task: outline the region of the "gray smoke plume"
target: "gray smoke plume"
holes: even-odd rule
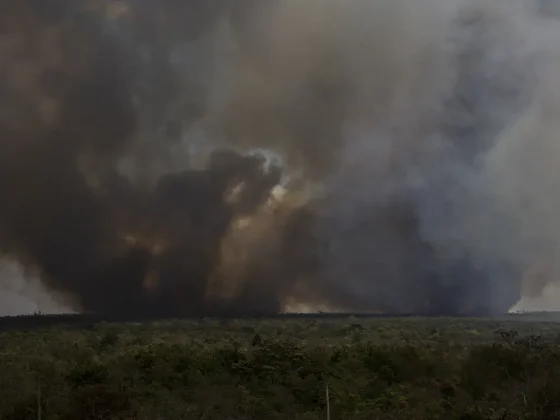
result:
[[[559,183],[555,179],[560,92],[559,81],[560,25],[551,2],[484,0],[370,0],[244,1],[206,0],[125,1],[5,0],[0,11],[0,195],[0,253],[40,279],[43,287],[76,310],[109,314],[183,315],[281,311],[292,303],[359,311],[441,314],[505,312],[524,295],[537,295],[557,278]]]

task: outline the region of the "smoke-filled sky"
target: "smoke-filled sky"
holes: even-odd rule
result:
[[[129,0],[4,0],[0,8],[0,262],[0,314],[56,308],[113,315],[185,316],[207,314],[276,313],[293,304],[352,311],[434,314],[504,313],[521,299],[539,296],[558,280],[560,229],[560,22],[555,1],[507,0],[269,0]]]

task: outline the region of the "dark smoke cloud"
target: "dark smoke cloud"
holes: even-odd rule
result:
[[[544,27],[542,12],[521,1],[505,9],[498,0],[484,3],[430,0],[419,10],[417,0],[340,2],[334,0],[282,1],[171,0],[159,1],[6,1],[0,13],[0,251],[41,279],[42,284],[76,310],[117,315],[191,315],[281,311],[292,302],[347,310],[428,313],[474,313],[507,311],[520,297],[523,289],[538,293],[548,281],[522,287],[523,272],[539,255],[551,259],[559,236],[549,230],[556,220],[551,212],[539,219],[539,208],[520,207],[525,198],[554,209],[556,203],[542,182],[555,161],[551,156],[536,175],[520,177],[516,163],[530,136],[551,133],[548,119],[524,129],[544,83],[539,82],[555,44],[550,42],[558,32],[553,19]],[[534,150],[529,164],[536,168],[554,140],[553,135]]]
[[[202,170],[188,169],[178,173],[159,177],[152,184],[132,182],[117,171],[118,160],[136,153],[144,161],[142,146],[136,150],[140,130],[149,130],[154,122],[138,122],[146,114],[161,123],[161,116],[152,114],[151,106],[165,106],[164,101],[175,100],[172,86],[165,87],[166,78],[174,81],[171,69],[159,63],[154,64],[158,82],[152,89],[163,88],[155,99],[153,90],[134,89],[146,75],[136,69],[138,59],[105,32],[101,21],[85,16],[52,25],[42,12],[26,2],[18,2],[5,14],[6,50],[3,59],[5,89],[14,91],[5,105],[9,113],[3,123],[0,157],[0,174],[3,202],[0,211],[0,244],[5,253],[37,269],[48,287],[70,293],[84,310],[105,313],[190,314],[212,309],[211,303],[205,299],[206,283],[219,260],[220,242],[235,216],[250,213],[266,198],[266,192],[279,181],[279,170],[265,170],[261,159],[228,151],[214,151]],[[243,186],[234,203],[226,203],[226,195],[236,186]],[[151,292],[145,283],[152,275],[157,289]],[[145,96],[138,108],[133,101],[135,92]],[[176,6],[171,1],[165,13],[173,17]],[[167,146],[149,145],[153,151]]]

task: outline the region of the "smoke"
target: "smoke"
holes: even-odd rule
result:
[[[525,294],[537,295],[557,279],[560,182],[555,181],[560,86],[558,78],[560,27],[552,6],[529,1],[411,0],[341,2],[336,0],[214,1],[46,1],[4,1],[0,15],[0,253],[39,279],[42,287],[73,310],[116,315],[167,315],[273,313],[302,304],[336,310],[433,313],[505,312]],[[2,274],[3,290],[16,277]],[[542,259],[539,276],[527,273]]]
[[[2,279],[2,293],[0,296],[0,316],[10,316],[24,314],[42,313],[44,314],[71,313],[73,309],[61,303],[66,297],[54,295],[43,287],[39,279],[35,278],[32,273],[27,272],[18,264],[11,261],[5,261],[0,264],[0,275]]]

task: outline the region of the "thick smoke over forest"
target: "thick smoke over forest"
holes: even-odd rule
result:
[[[538,295],[557,280],[560,234],[560,22],[554,3],[517,0],[303,0],[136,0],[4,0],[0,7],[0,251],[5,265],[18,265],[31,286],[36,278],[56,301],[75,310],[111,315],[177,315],[277,313],[294,304],[352,311],[440,314],[505,312],[523,296]],[[13,284],[9,270],[0,270],[0,285]]]

